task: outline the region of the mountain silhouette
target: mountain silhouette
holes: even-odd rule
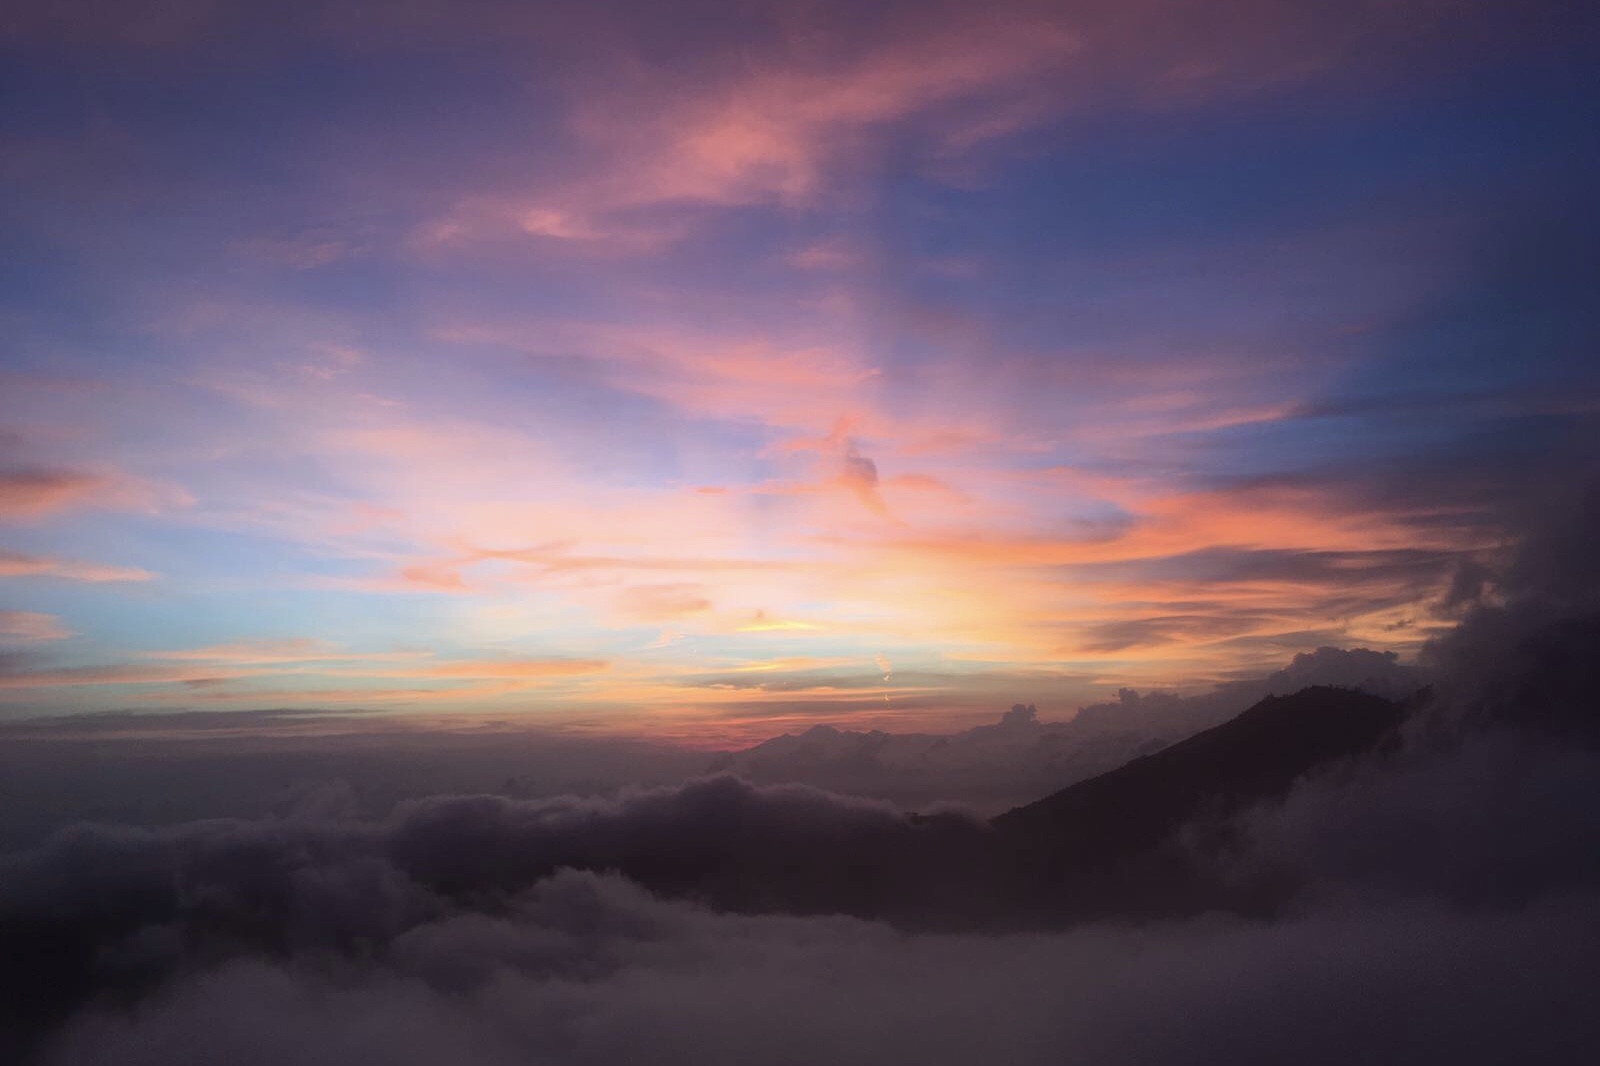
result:
[[[1311,771],[1375,750],[1394,736],[1408,706],[1360,691],[1318,685],[1287,696],[1265,698],[1235,718],[1161,750],[997,816],[990,823],[1001,837],[1017,883],[1025,886],[1035,905],[1059,913],[1134,913],[1238,904],[1215,896],[1220,889],[1206,873],[1192,846],[1180,842],[1180,833],[1191,826],[1224,831],[1227,817],[1245,808],[1284,796],[1296,780]]]

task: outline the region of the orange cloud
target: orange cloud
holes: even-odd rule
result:
[[[735,631],[743,633],[794,632],[816,631],[826,628],[818,623],[797,619],[772,617],[764,610],[759,610],[753,618],[737,626]]]
[[[229,669],[197,676],[192,667],[114,664],[29,670],[0,674],[0,689],[17,690],[46,689],[64,687],[177,683],[192,684],[216,679],[248,676],[248,672]]]
[[[220,661],[225,652],[222,647],[199,650],[193,661],[164,664],[113,664],[17,670],[0,674],[0,690],[31,692],[42,690],[104,686],[183,686],[182,700],[260,700],[278,696],[291,699],[373,703],[393,699],[445,699],[469,695],[480,698],[517,692],[543,681],[604,673],[610,665],[604,660],[552,658],[462,660],[391,667],[362,660],[359,665],[323,665],[294,657],[270,658],[271,652],[258,652],[258,662],[244,665]],[[316,676],[356,680],[407,679],[463,682],[456,685],[381,689],[358,685],[316,688],[260,688],[253,681],[292,676]]]
[[[666,622],[704,613],[713,607],[704,586],[696,583],[672,583],[631,586],[623,589],[618,597],[618,609],[624,617],[646,622]]]
[[[578,676],[605,672],[609,667],[609,662],[593,659],[517,659],[513,660],[467,660],[392,671],[373,671],[374,676],[399,677],[478,678],[528,681],[549,678]]]
[[[153,652],[148,657],[173,661],[248,664],[392,661],[425,658],[426,652],[391,652],[387,653],[355,652],[340,649],[322,641],[305,638],[286,638],[273,640],[253,640],[188,649]]]

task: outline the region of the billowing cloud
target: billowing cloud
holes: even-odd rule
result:
[[[137,1018],[102,1010],[80,1021],[43,1061],[128,1066],[180,1059],[202,1044],[242,1063],[296,1061],[331,1064],[350,1054],[419,1065],[444,1056],[476,1066],[538,1059],[556,1063],[759,1061],[777,1063],[963,1063],[976,1057],[1010,1066],[1058,1062],[1064,1052],[1158,1064],[1191,1062],[1197,1053],[1252,1061],[1334,1062],[1365,1054],[1442,1054],[1461,1063],[1489,1063],[1531,1051],[1552,1062],[1572,1058],[1595,1034],[1581,991],[1595,971],[1581,941],[1596,932],[1592,912],[1550,901],[1521,914],[1416,908],[1302,917],[1275,927],[1217,922],[1177,928],[1101,929],[1037,938],[902,937],[875,925],[836,919],[735,918],[658,901],[617,880],[571,874],[552,879],[502,915],[444,918],[408,931],[382,961],[350,979],[302,962],[246,962],[180,981]]]

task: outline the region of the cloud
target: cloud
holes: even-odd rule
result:
[[[1414,897],[1424,895],[1469,907],[1521,907],[1542,896],[1595,892],[1600,886],[1600,816],[1600,757],[1523,734],[1494,731],[1469,735],[1446,756],[1416,743],[1384,765],[1371,765],[1299,787],[1282,804],[1244,817],[1233,877],[1282,884],[1287,879],[1327,899]]]
[[[1321,647],[1312,652],[1296,654],[1288,666],[1269,675],[1265,680],[1266,690],[1272,694],[1289,694],[1311,686],[1330,686],[1359,689],[1392,699],[1405,699],[1419,690],[1429,675],[1413,666],[1400,663],[1398,655],[1392,651],[1380,652],[1365,648],[1345,649]]]
[[[1593,546],[1600,533],[1600,480],[1577,478],[1557,492],[1529,502],[1512,518],[1518,531],[1513,550],[1456,574],[1450,593],[1461,622],[1428,642],[1420,658],[1440,678],[1434,724],[1452,729],[1498,723],[1540,728],[1600,746],[1600,720],[1592,706],[1592,683],[1584,652],[1600,634],[1600,569]]]
[[[421,657],[426,653],[410,653],[352,652],[313,638],[282,638],[244,641],[186,649],[151,652],[149,657],[167,660],[248,664],[327,662],[357,661],[362,662],[390,659],[408,659]]]
[[[435,56],[399,93],[356,91],[360,78],[281,99],[297,121],[277,122],[224,93],[225,122],[190,109],[137,108],[115,132],[77,122],[23,137],[15,190],[42,242],[86,257],[127,301],[44,304],[25,315],[29,366],[100,376],[66,386],[8,377],[11,420],[54,449],[18,468],[27,511],[116,471],[172,471],[206,500],[191,521],[140,523],[138,542],[183,564],[172,591],[182,593],[219,559],[243,561],[245,581],[286,578],[319,614],[378,631],[395,610],[415,612],[424,639],[440,638],[489,600],[533,602],[627,669],[633,625],[673,623],[682,657],[743,654],[736,621],[757,611],[818,625],[818,602],[838,607],[807,652],[851,629],[866,649],[919,644],[933,654],[1101,669],[1138,685],[1240,671],[1326,641],[1410,649],[1427,636],[1439,576],[1499,531],[1430,530],[1409,576],[1388,563],[1446,509],[1385,436],[1302,424],[1381,415],[1410,427],[1426,396],[1376,412],[1330,386],[1369,387],[1370,338],[1322,344],[1329,317],[1411,321],[1414,291],[1450,286],[1472,235],[1425,220],[1396,231],[1352,190],[1456,180],[1389,149],[1460,105],[1450,72],[1496,56],[1455,52],[1464,25],[1482,33],[1483,8],[1451,4],[1339,12],[1290,4],[952,4],[697,6],[690,15],[475,2],[469,15],[430,0],[390,9],[337,1],[297,5],[263,37],[245,14],[201,3],[204,47],[95,66],[86,98],[122,99],[123,81],[156,60],[203,81],[214,59],[249,81],[308,44],[380,74],[388,56]],[[42,93],[55,100],[87,37],[113,52],[133,24],[111,4],[75,2],[54,36],[44,15],[24,18]],[[1348,153],[1282,152],[1286,137],[1331,145],[1371,97],[1419,80],[1441,90]],[[1368,484],[1397,468],[1381,501],[1267,479],[1301,469],[1311,445],[1353,450],[1348,479]],[[305,164],[268,211],[240,216],[257,172],[234,150],[276,152]],[[58,361],[89,330],[108,335],[157,330],[155,359]],[[1327,124],[1306,133],[1237,98],[1291,84],[1315,97]],[[824,435],[840,416],[855,417],[853,452],[790,460],[786,440]],[[1498,124],[1450,120],[1440,149],[1477,157],[1497,145]],[[169,233],[145,224],[201,199],[218,207],[217,226]],[[425,274],[411,316],[382,313],[391,273]],[[1398,233],[1450,248],[1445,267],[1387,253]],[[405,235],[441,220],[459,228],[421,264]],[[153,137],[218,163],[212,170],[135,149]],[[183,276],[150,275],[143,245],[165,240]],[[1299,569],[1262,557],[1224,573],[1222,553],[1304,552]],[[525,87],[518,106],[453,109],[511,83]],[[1481,411],[1494,383],[1438,387]],[[701,586],[680,601],[626,589],[656,582]],[[1069,465],[1083,476],[1070,497],[1039,475]],[[540,560],[473,553],[559,543]],[[1244,279],[1249,308],[1209,296]],[[669,490],[698,483],[724,489],[686,502]],[[355,592],[436,593],[398,604]],[[1383,630],[1401,613],[1421,620],[1414,631]],[[1072,566],[1129,563],[1119,577]],[[1527,151],[1558,150],[1559,130]],[[354,208],[341,189],[373,191]]]
[[[866,49],[852,48],[831,56],[814,49],[771,49],[761,64],[731,69],[721,57],[708,57],[692,78],[684,65],[655,70],[636,63],[622,76],[589,85],[568,121],[585,171],[581,179],[467,198],[449,215],[423,229],[432,240],[457,240],[486,225],[568,243],[614,242],[626,247],[650,246],[675,237],[677,228],[649,218],[652,207],[812,204],[825,195],[839,173],[872,149],[872,132],[930,110],[965,104],[967,121],[932,146],[929,155],[956,154],[1014,130],[1017,123],[993,120],[999,114],[1038,121],[1043,115],[1015,108],[1015,94],[1046,99],[1040,77],[1062,64],[1075,50],[1074,35],[1055,21],[1018,14],[956,27],[944,13],[914,21]]]
[[[1235,98],[1290,84],[1358,79],[1343,64],[1381,42],[1396,55],[1413,55],[1445,30],[1480,26],[1473,4],[1447,3],[1403,14],[1369,8],[1347,19],[1286,4],[1229,3],[1191,16],[1191,4],[1120,7],[1094,2],[1058,8],[1006,2],[980,16],[958,4],[881,5],[871,10],[782,4],[684,40],[681,26],[655,26],[641,15],[592,27],[612,43],[606,55],[570,63],[559,158],[462,194],[453,207],[418,228],[419,244],[437,246],[525,235],[570,255],[602,248],[622,255],[656,252],[691,233],[710,209],[769,207],[803,210],[853,203],[861,188],[893,165],[952,184],[977,185],[986,174],[984,151],[1010,138],[1096,107],[1158,112]],[[563,53],[571,41],[537,33],[528,43]],[[837,265],[837,256],[822,250],[801,266]]]
[[[887,509],[879,492],[879,477],[876,463],[869,457],[861,454],[856,444],[852,442],[845,449],[842,457],[839,482],[851,490],[865,507],[877,514],[887,517]]]
[[[526,680],[583,675],[604,672],[610,665],[605,660],[565,658],[541,658],[537,659],[487,659],[469,660],[389,670],[380,669],[369,672],[374,676],[397,677],[484,678]]]
[[[157,486],[121,475],[71,469],[34,467],[0,470],[0,521],[33,522],[62,512],[88,507],[128,510],[154,511],[166,506],[183,506],[193,501],[186,492]]]
[[[349,241],[339,231],[314,229],[285,237],[261,237],[233,242],[228,249],[232,254],[247,261],[299,271],[313,270],[336,262],[349,256],[354,251]]]
[[[35,519],[85,502],[97,496],[110,486],[104,477],[77,471],[35,469],[0,471],[0,517],[10,520]]]
[[[200,1046],[238,1062],[436,1061],[441,1055],[468,1064],[752,1061],[1054,1064],[1066,1050],[1096,1061],[1193,1062],[1197,1055],[1249,1062],[1335,1062],[1392,1054],[1485,1064],[1524,1054],[1566,1062],[1598,1034],[1583,996],[1598,971],[1587,945],[1600,928],[1591,898],[1544,899],[1522,908],[1458,908],[1424,901],[1319,910],[1268,923],[1227,918],[996,936],[902,931],[852,918],[729,914],[660,899],[617,877],[565,871],[489,907],[452,907],[363,857],[339,857],[333,843],[302,832],[306,860],[278,867],[272,851],[215,840],[187,866],[196,918],[129,937],[98,958],[103,974],[135,989],[171,973],[136,1014],[108,1004],[81,1012],[50,1041],[40,1063],[139,1066],[190,1058]],[[201,967],[176,966],[194,919],[212,937],[274,936],[276,950],[240,952]],[[124,878],[156,888],[161,868],[124,860]],[[80,879],[98,866],[85,851],[71,876]]]
[[[0,939],[7,1028],[46,1021],[98,987],[132,990],[178,975],[187,966],[182,943],[206,944],[192,962],[220,948],[224,957],[248,957],[278,945],[314,953],[387,945],[398,949],[406,931],[451,912],[470,914],[491,897],[510,902],[563,867],[616,871],[669,894],[699,897],[723,910],[869,913],[971,891],[964,876],[929,879],[927,864],[980,837],[979,825],[955,814],[913,819],[883,804],[842,798],[794,785],[761,790],[723,776],[679,788],[626,791],[616,799],[565,797],[520,802],[492,796],[443,796],[404,802],[385,820],[370,822],[319,813],[251,822],[212,820],[155,830],[87,826],[64,831],[37,849],[0,856]],[[60,939],[76,928],[89,935],[74,948]]]
[[[75,826],[0,859],[0,981],[6,1049],[40,1063],[127,1066],[192,1058],[198,1048],[239,1061],[431,1061],[442,1053],[465,1063],[662,1061],[1059,1062],[1065,1052],[1100,1061],[1326,1062],[1443,1056],[1453,1062],[1576,1061],[1600,1034],[1585,998],[1600,972],[1590,945],[1600,930],[1600,761],[1593,746],[1541,724],[1591,691],[1522,683],[1529,660],[1545,679],[1583,670],[1591,643],[1554,640],[1589,602],[1556,573],[1554,545],[1584,546],[1581,536],[1529,540],[1535,559],[1508,564],[1499,581],[1506,601],[1462,622],[1461,640],[1494,611],[1506,652],[1475,676],[1480,699],[1516,697],[1519,713],[1472,719],[1443,739],[1419,716],[1401,743],[1299,780],[1280,801],[1221,820],[1206,815],[1156,849],[1183,918],[1144,914],[1137,891],[1118,894],[1109,924],[1058,911],[1023,912],[1028,866],[1001,835],[956,810],[909,815],[890,805],[792,785],[759,787],[726,775],[598,797],[427,796],[371,817],[328,795],[273,816],[157,827]],[[1402,667],[1382,652],[1317,650],[1262,683],[1396,675]],[[1023,705],[983,737],[987,742],[1047,728]],[[1135,861],[1128,869],[1066,870],[1068,878],[1142,878],[1152,872]]]
[[[1103,623],[1087,626],[1079,645],[1087,652],[1116,652],[1138,647],[1157,646],[1180,642],[1210,642],[1219,641],[1256,628],[1262,619],[1244,612],[1235,612],[1224,615],[1168,615]]]
[[[1600,635],[1600,570],[1593,565],[1593,537],[1600,528],[1600,488],[1581,481],[1522,514],[1523,535],[1512,552],[1473,583],[1492,586],[1494,595],[1479,599],[1457,626],[1429,641],[1421,660],[1433,684],[1417,699],[1402,748],[1385,758],[1302,784],[1283,803],[1244,818],[1239,876],[1294,881],[1330,898],[1428,895],[1465,906],[1521,907],[1542,894],[1596,892],[1600,875],[1600,719],[1595,714],[1590,650]],[[1370,651],[1330,654],[1326,648],[1274,676],[1274,684],[1293,685],[1311,675],[1346,679],[1376,668],[1394,674],[1394,664]]]
[[[46,577],[93,583],[138,582],[153,580],[156,575],[139,568],[114,566],[35,555],[0,549],[0,578],[23,577]]]
[[[619,595],[619,609],[625,617],[650,622],[665,622],[703,613],[713,608],[712,602],[707,596],[705,587],[697,583],[675,583],[638,585],[624,588]]]
[[[210,668],[202,675],[194,667],[138,664],[110,664],[63,667],[52,667],[18,670],[0,669],[0,690],[32,690],[110,685],[148,685],[155,684],[212,682],[223,679],[250,676],[250,671],[229,667]]]
[[[324,703],[382,705],[389,702],[448,701],[507,695],[542,683],[603,673],[611,667],[606,660],[557,657],[433,660],[429,654],[404,652],[355,655],[338,652],[313,641],[291,639],[253,642],[147,654],[147,661],[65,666],[38,665],[31,660],[0,664],[0,690],[13,690],[32,700],[43,690],[109,686],[183,686],[183,702],[251,701],[257,703],[291,703],[302,706]],[[342,687],[270,687],[270,681],[296,680],[306,677],[333,679]],[[415,681],[424,683],[408,687],[376,687],[365,683],[372,680]],[[173,699],[170,692],[152,698]]]
[[[30,643],[66,639],[72,635],[72,631],[64,626],[56,616],[36,612],[0,610],[0,643],[11,642]]]
[[[1566,1061],[1595,1030],[1582,1006],[1583,980],[1595,971],[1578,938],[1595,930],[1592,914],[1549,904],[1522,915],[1397,908],[1364,916],[1314,916],[1271,927],[1217,921],[1188,928],[1100,929],[1039,938],[901,937],[878,925],[835,919],[738,918],[657,900],[616,879],[570,874],[552,879],[499,915],[441,917],[404,934],[378,962],[344,975],[306,959],[247,961],[183,979],[136,1018],[104,1009],[84,1018],[45,1061],[124,1066],[180,1060],[202,1045],[245,1065],[295,1060],[318,1066],[358,1058],[405,1064],[449,1059],[469,1064],[658,1062],[883,1063],[1054,1063],[1067,1048],[1091,1061],[1192,1062],[1198,1053],[1249,1061],[1336,1062],[1364,1054],[1445,1055],[1453,1062],[1488,1063],[1530,1052],[1544,1061]]]

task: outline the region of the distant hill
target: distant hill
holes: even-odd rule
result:
[[[779,736],[742,751],[722,754],[708,765],[709,772],[731,772],[758,783],[800,782],[838,792],[886,799],[906,807],[922,807],[941,800],[958,800],[992,814],[1061,785],[1097,774],[1161,747],[1166,741],[1193,731],[1179,728],[1163,731],[1141,728],[1145,723],[1112,719],[1093,723],[1040,722],[1032,705],[1017,705],[995,722],[952,734],[903,733],[845,730],[822,724],[797,734]]]
[[[1081,707],[1067,720],[1043,721],[1032,704],[1017,704],[994,722],[949,735],[848,730],[822,724],[798,734],[778,736],[748,749],[720,754],[707,767],[708,772],[731,772],[758,783],[800,782],[839,792],[885,799],[905,807],[920,808],[941,800],[961,801],[989,814],[1000,812],[1057,788],[1098,775],[1231,719],[1268,696],[1286,695],[1319,685],[1359,690],[1379,697],[1403,699],[1422,687],[1426,679],[1413,667],[1399,663],[1394,653],[1325,647],[1295,656],[1284,668],[1263,677],[1229,681],[1208,692],[1190,695],[1120,689],[1114,699]]]

